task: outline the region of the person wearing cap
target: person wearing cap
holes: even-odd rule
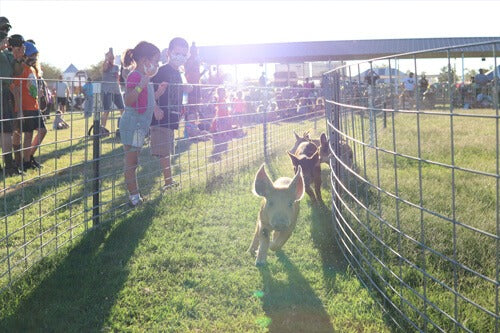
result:
[[[105,54],[105,58],[102,69],[102,82],[101,86],[103,107],[103,112],[101,115],[101,126],[100,131],[101,135],[106,136],[110,133],[106,126],[111,107],[113,103],[119,110],[122,114],[124,110],[124,103],[119,84],[119,76],[120,72],[118,66],[114,64],[114,56],[113,49],[109,48],[108,52]]]
[[[5,176],[9,176],[22,174],[16,164],[13,160],[12,153],[13,144],[12,140],[13,132],[18,130],[16,127],[17,122],[13,121],[14,117],[13,110],[13,102],[14,98],[9,88],[12,80],[10,79],[1,79],[2,78],[12,78],[14,71],[14,58],[10,49],[8,34],[11,28],[10,21],[4,16],[0,17],[0,87],[1,92],[0,115],[0,129],[2,145],[2,155],[4,162],[5,172]]]
[[[37,169],[41,167],[41,164],[35,160],[34,155],[39,146],[42,142],[47,132],[43,118],[39,108],[38,99],[38,80],[41,71],[38,60],[39,53],[37,48],[33,43],[24,42],[24,54],[17,52],[13,53],[15,60],[21,60],[23,68],[21,74],[15,77],[23,80],[14,80],[10,87],[13,92],[15,100],[15,113],[22,119],[21,130],[24,134],[22,168],[25,172],[29,169]],[[33,139],[33,131],[37,130],[37,136]]]

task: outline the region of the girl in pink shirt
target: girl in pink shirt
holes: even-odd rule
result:
[[[123,143],[125,153],[124,162],[125,166],[124,175],[131,206],[136,206],[143,201],[139,193],[136,175],[136,171],[138,163],[138,155],[144,143],[144,140],[150,126],[153,113],[156,119],[162,119],[163,113],[156,104],[156,99],[164,93],[167,85],[164,81],[155,92],[153,85],[149,82],[151,77],[157,73],[159,67],[158,63],[160,59],[160,50],[153,44],[146,42],[140,42],[132,51],[132,58],[136,64],[135,70],[128,75],[126,82],[126,91],[124,96],[125,106],[125,110],[119,124],[121,142]]]

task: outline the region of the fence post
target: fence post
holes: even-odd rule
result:
[[[374,104],[375,84],[373,74],[373,68],[371,60],[370,63],[370,73],[369,71],[370,76],[370,80],[367,88],[368,96],[369,119],[369,124],[370,146],[372,147],[374,146],[375,138],[375,124],[376,118],[374,112]]]
[[[93,123],[93,217],[92,215],[93,226],[97,226],[100,222],[100,177],[99,173],[100,147],[100,114],[98,106],[99,104],[96,99],[94,116]]]
[[[263,103],[263,152],[265,161],[269,160],[268,159],[267,144],[267,118],[268,98],[267,90],[264,86]]]
[[[329,141],[330,149],[332,149],[337,157],[340,158],[340,137],[338,132],[340,128],[340,106],[333,103],[340,102],[340,74],[336,71],[324,77],[326,83],[324,91],[324,96],[326,101],[330,101],[330,103],[325,103],[325,105],[329,105],[326,110],[326,114],[334,129],[328,130],[329,136]],[[337,224],[337,210],[339,209],[340,201],[337,195],[339,192],[340,187],[337,180],[334,180],[334,184],[332,184],[332,203],[336,206],[332,208],[332,216],[336,227]],[[332,163],[332,158],[330,158],[330,167],[337,179],[340,179],[340,166],[338,160],[333,160],[333,166]]]

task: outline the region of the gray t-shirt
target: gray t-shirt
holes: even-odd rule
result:
[[[475,75],[475,81],[479,86],[483,86],[487,84],[489,80],[488,81],[488,77],[484,74],[480,74],[482,73]]]
[[[66,92],[68,88],[68,86],[66,82],[62,81],[58,81],[56,84],[56,93],[57,97],[61,98],[65,98],[67,97]]]
[[[119,73],[119,67],[116,65],[111,65],[113,66],[109,67],[107,71],[103,71],[103,82],[101,87],[102,91],[102,92],[107,93],[119,94],[120,92],[118,81]]]

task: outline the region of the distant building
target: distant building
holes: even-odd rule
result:
[[[70,64],[66,70],[62,73],[63,80],[67,82],[69,87],[72,94],[76,94],[80,93],[81,89],[81,88],[85,83],[87,79],[87,74],[85,71],[81,71],[76,68],[73,64]]]

